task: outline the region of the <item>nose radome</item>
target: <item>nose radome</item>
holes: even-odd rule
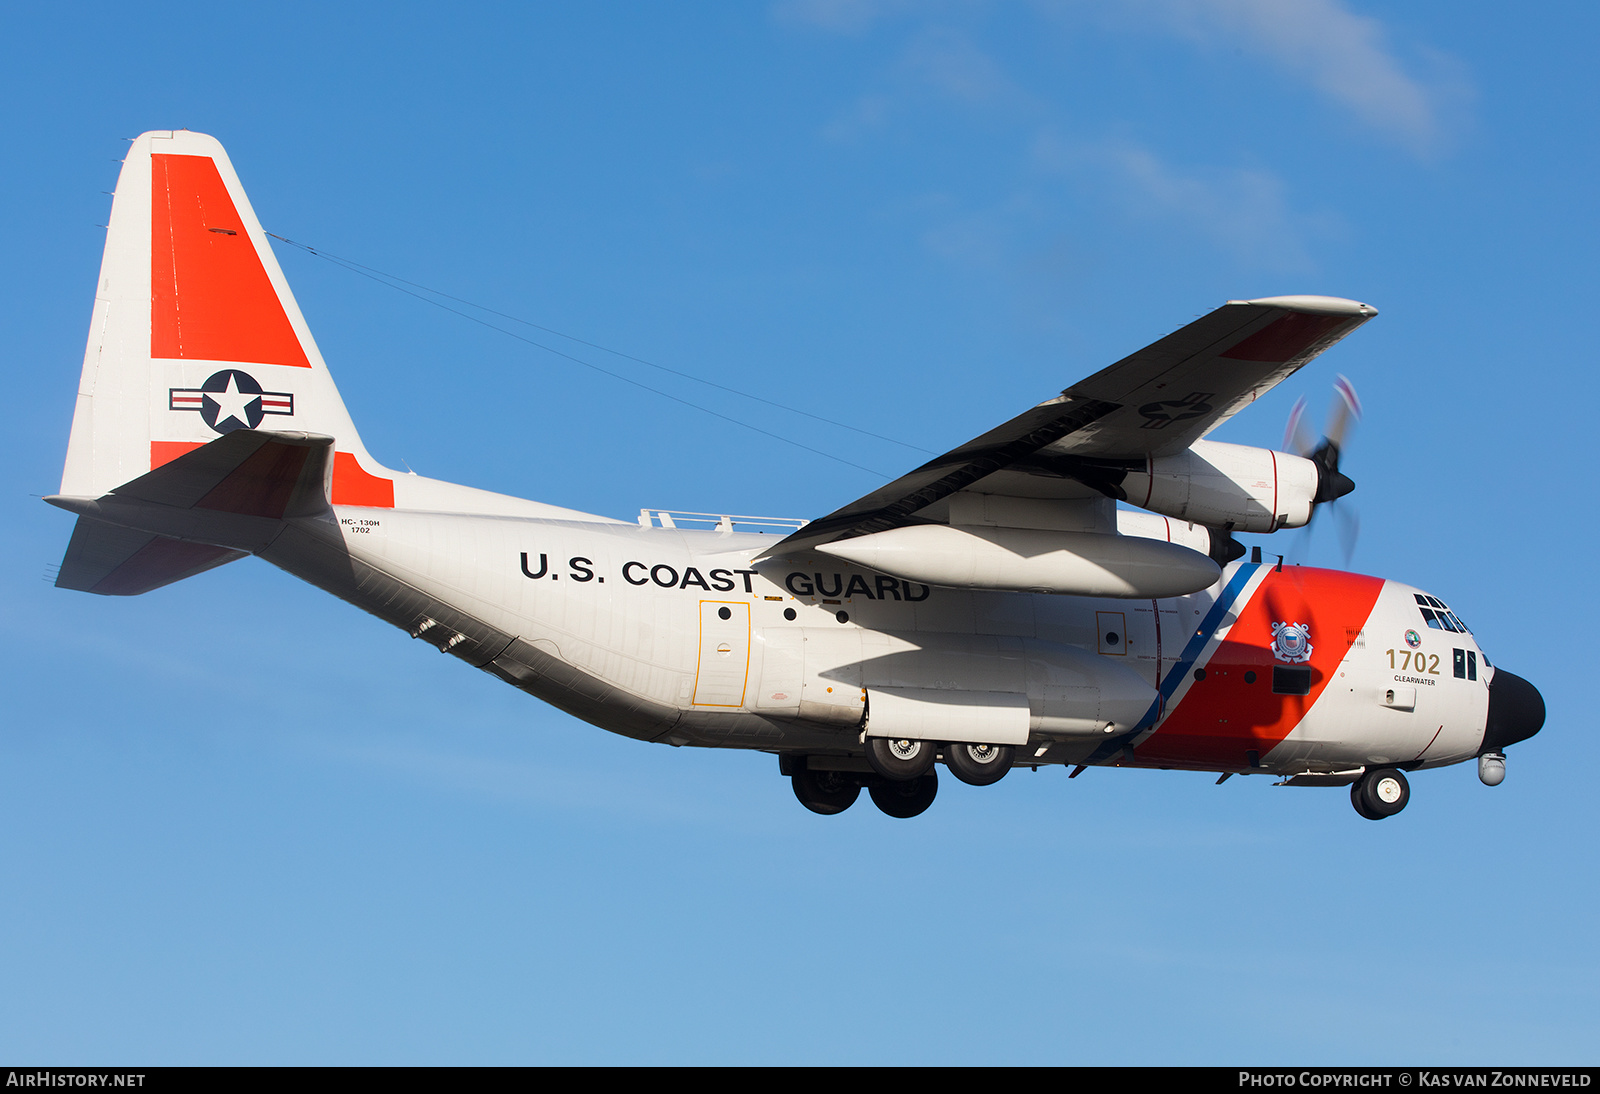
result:
[[[1480,752],[1500,752],[1507,746],[1531,737],[1539,732],[1545,722],[1546,712],[1544,700],[1536,687],[1526,680],[1497,667],[1490,688],[1489,704],[1485,732]]]

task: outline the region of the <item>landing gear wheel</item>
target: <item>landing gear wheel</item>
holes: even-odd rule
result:
[[[1409,784],[1403,773],[1393,768],[1379,768],[1368,772],[1352,786],[1352,801],[1358,813],[1369,819],[1380,820],[1397,814],[1404,809],[1409,800]]]
[[[795,797],[808,809],[821,815],[834,815],[847,809],[857,800],[861,788],[855,777],[841,772],[801,770],[791,776]]]
[[[883,778],[894,781],[908,781],[917,779],[930,771],[936,756],[936,748],[933,742],[898,738],[868,738],[867,759],[874,770]]]
[[[875,805],[888,816],[906,820],[922,813],[932,804],[937,792],[937,773],[929,771],[913,780],[896,780],[882,779],[874,780],[869,786],[869,793]]]
[[[970,785],[984,786],[996,783],[1008,773],[1012,765],[1015,749],[1009,745],[954,743],[945,746],[944,753],[946,766],[957,779]]]
[[[1384,820],[1384,816],[1372,813],[1365,804],[1363,799],[1361,781],[1351,784],[1350,791],[1351,803],[1357,813],[1362,817],[1369,820]]]

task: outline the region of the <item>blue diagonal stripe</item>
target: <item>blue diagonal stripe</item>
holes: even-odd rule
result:
[[[1251,578],[1262,564],[1246,563],[1240,565],[1187,643],[1177,663],[1168,672],[1160,685],[1158,697],[1140,720],[1136,728],[1143,729],[1153,725],[1164,705],[1173,695],[1201,652],[1210,640]]]

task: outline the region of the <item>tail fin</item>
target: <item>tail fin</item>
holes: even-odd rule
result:
[[[335,438],[330,497],[334,504],[393,507],[395,474],[373,461],[362,444],[227,155],[214,137],[186,131],[144,133],[132,143],[117,184],[60,494],[96,498],[224,434],[243,429],[305,431]]]

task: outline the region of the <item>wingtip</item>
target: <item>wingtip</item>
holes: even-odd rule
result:
[[[1314,295],[1289,295],[1249,300],[1229,300],[1228,304],[1245,304],[1278,308],[1305,313],[1370,318],[1378,314],[1378,309],[1368,304],[1348,299]]]

